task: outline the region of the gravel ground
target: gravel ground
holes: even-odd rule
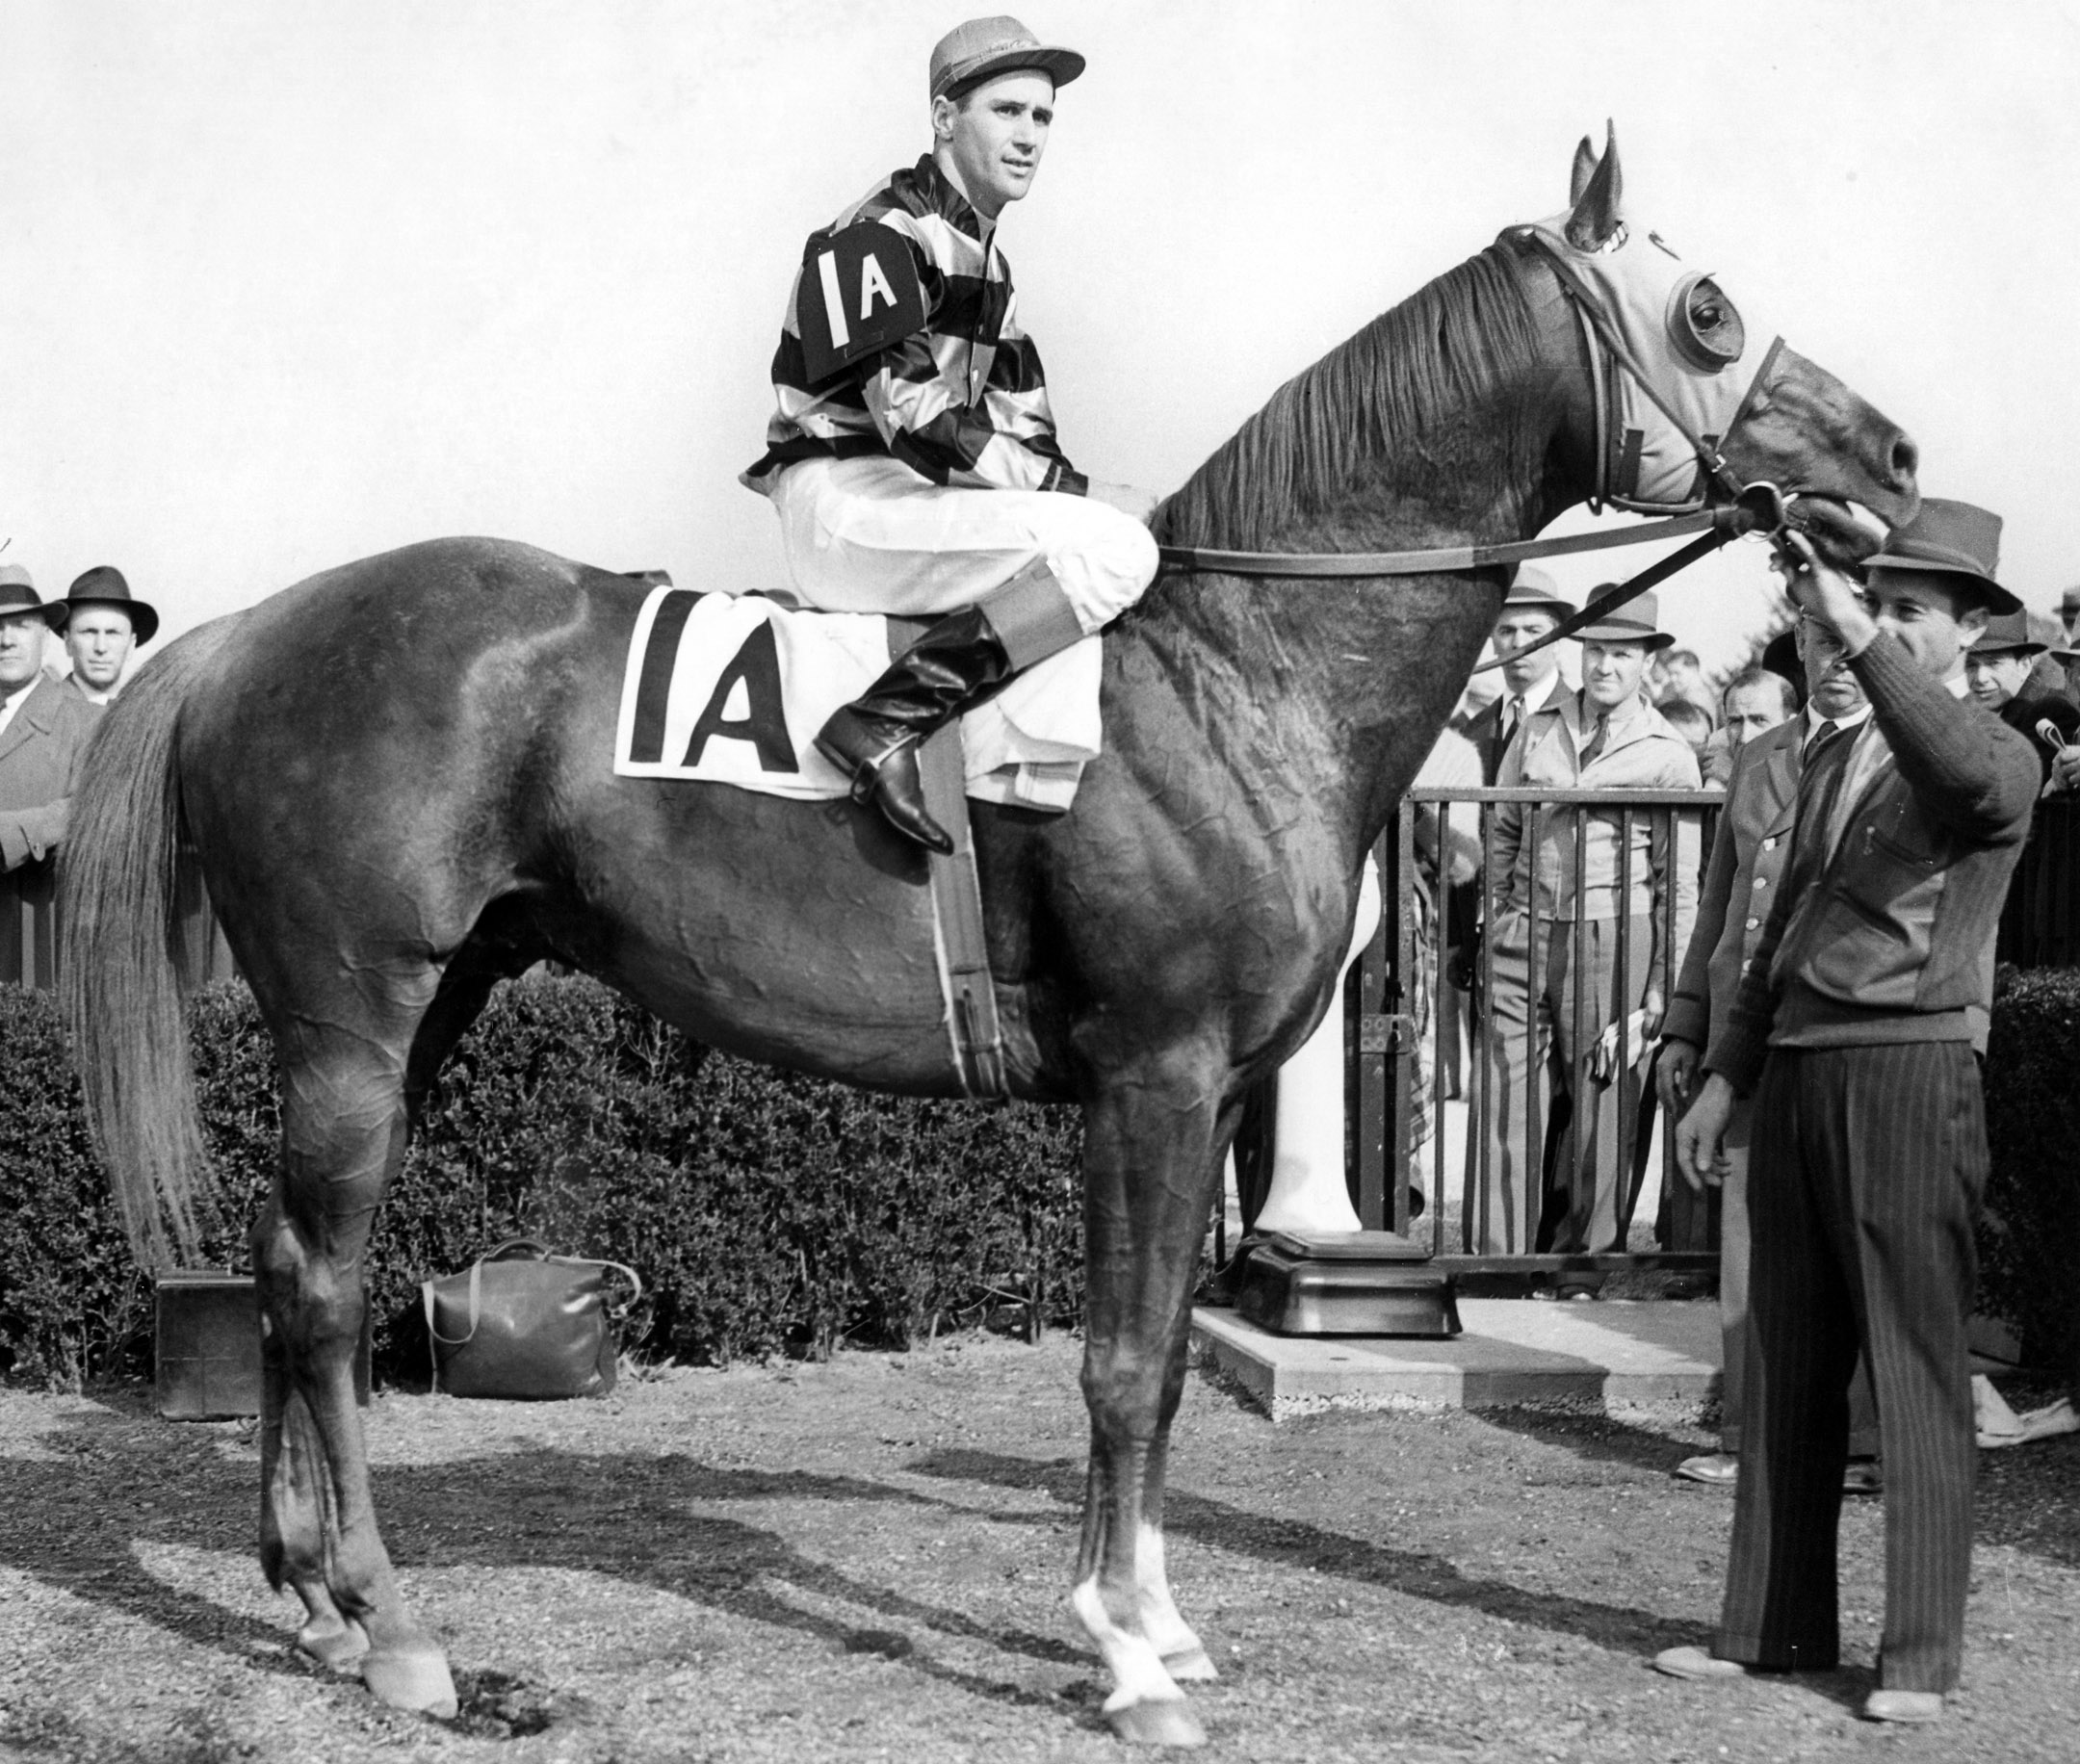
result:
[[[1085,1447],[1073,1340],[1054,1336],[1036,1348],[977,1336],[907,1356],[845,1354],[827,1365],[666,1372],[632,1379],[607,1403],[527,1406],[380,1394],[368,1420],[388,1540],[420,1612],[449,1643],[465,1706],[453,1725],[396,1714],[290,1652],[295,1599],[269,1595],[251,1557],[258,1464],[248,1426],[161,1424],[141,1388],[68,1399],[0,1391],[0,1756],[10,1759],[573,1761],[1122,1759],[1099,1716],[1103,1674],[1065,1607]],[[1707,1437],[1684,1419],[1517,1413],[1333,1414],[1275,1427],[1225,1390],[1195,1381],[1181,1422],[1169,1519],[1173,1582],[1225,1676],[1193,1694],[1215,1759],[2071,1759],[2080,1755],[2080,1438],[1986,1455],[1965,1686],[1940,1729],[1901,1733],[1858,1723],[1879,1615],[1880,1509],[1853,1502],[1844,1520],[1846,1669],[1828,1677],[1695,1688],[1658,1677],[1644,1663],[1657,1647],[1703,1638],[1715,1607],[1731,1503],[1666,1473]]]

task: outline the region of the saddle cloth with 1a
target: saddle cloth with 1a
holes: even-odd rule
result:
[[[874,615],[797,610],[771,597],[658,586],[647,597],[632,633],[617,727],[613,768],[618,775],[718,783],[796,799],[833,799],[848,794],[849,780],[814,747],[814,737],[832,713],[856,698],[884,671],[891,658],[890,620]],[[1100,751],[1101,642],[1093,636],[1033,666],[962,719],[968,796],[1057,813],[1070,807],[1083,765]]]

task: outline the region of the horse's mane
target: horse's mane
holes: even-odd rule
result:
[[[1394,444],[1421,432],[1441,416],[1468,405],[1530,364],[1538,353],[1538,336],[1512,256],[1491,246],[1386,312],[1288,382],[1155,512],[1151,525],[1161,543],[1260,550],[1329,503],[1362,471],[1381,485],[1391,485]]]

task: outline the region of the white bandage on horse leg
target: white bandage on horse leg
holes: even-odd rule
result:
[[[1085,635],[1075,609],[1063,587],[1045,560],[1035,560],[977,603],[1001,643],[1015,669],[1022,670],[1072,645]]]

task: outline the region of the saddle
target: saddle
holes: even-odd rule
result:
[[[648,592],[632,633],[615,737],[613,770],[620,776],[715,783],[800,800],[836,800],[849,796],[852,781],[815,747],[815,736],[836,709],[852,701],[917,639],[928,621],[796,609],[775,594],[702,592],[674,587],[662,572],[647,572]],[[928,812],[955,840],[952,855],[926,860],[935,949],[954,1067],[966,1095],[998,1098],[1008,1095],[1001,1033],[987,956],[968,803],[978,798],[1053,814],[1069,809],[1085,764],[1100,751],[1099,690],[1103,652],[1090,637],[1032,665],[996,695],[928,739],[918,752]]]

